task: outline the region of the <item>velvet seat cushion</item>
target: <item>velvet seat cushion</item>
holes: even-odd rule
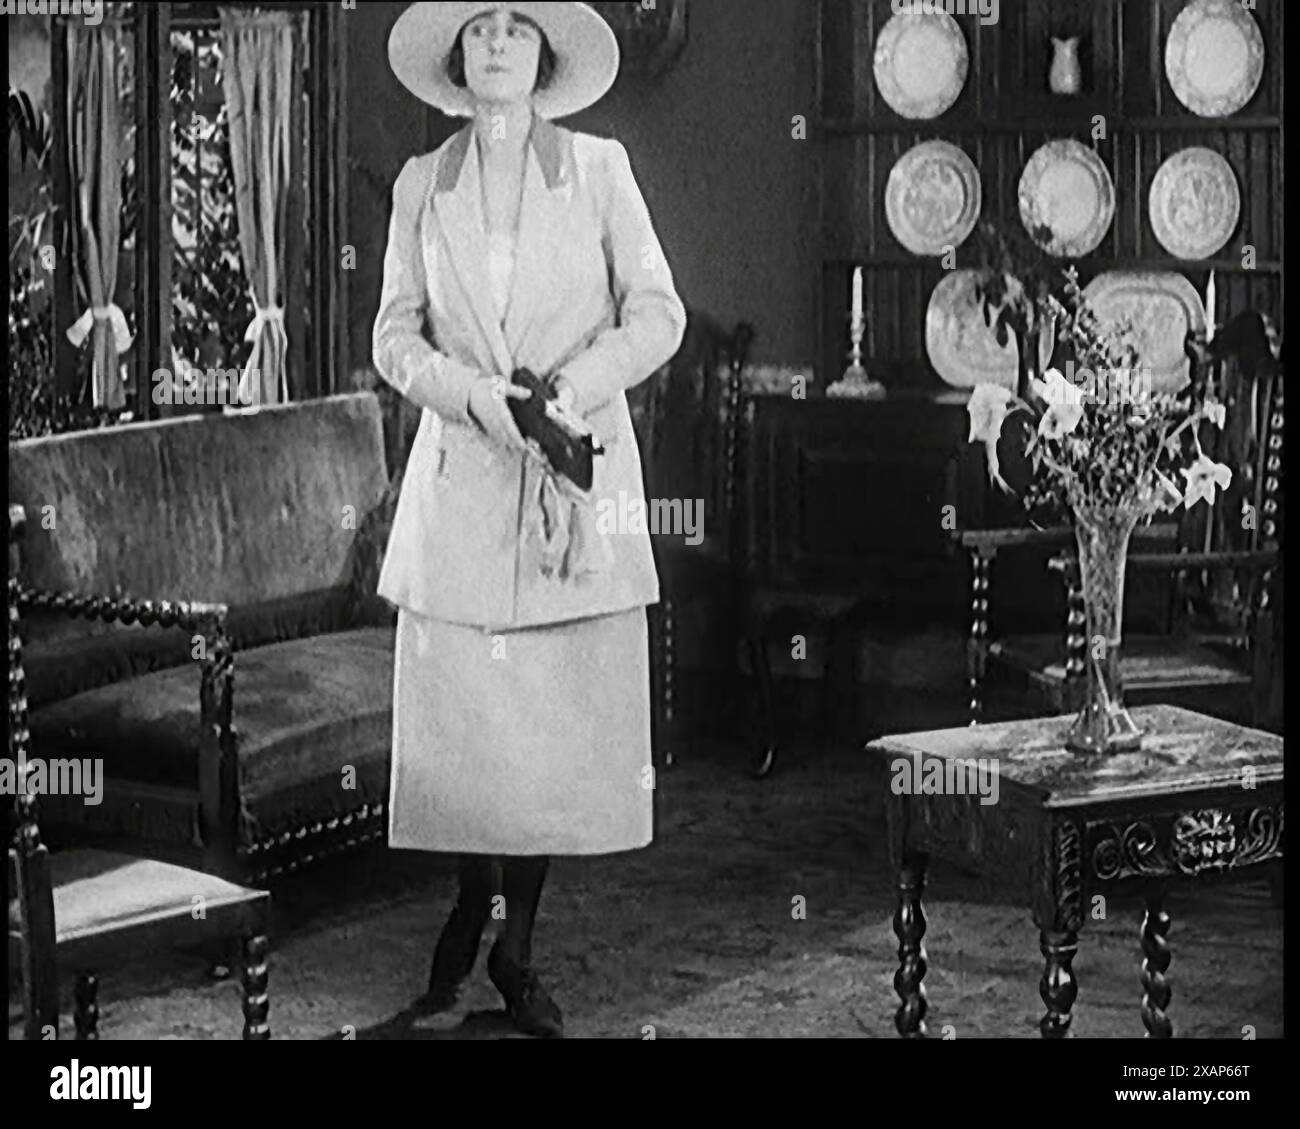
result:
[[[1251,683],[1251,675],[1241,659],[1211,645],[1167,635],[1134,635],[1124,635],[1120,656],[1120,675],[1125,689],[1131,692],[1192,686],[1245,686]],[[1064,642],[1059,635],[1011,636],[992,645],[993,656],[1045,682],[1065,682]]]
[[[263,802],[306,781],[319,782],[337,794],[336,811],[350,808],[344,769],[361,761],[387,758],[390,745],[394,628],[372,627],[282,642],[235,653],[234,726],[236,731],[241,795],[249,808],[275,807]],[[197,789],[200,724],[198,664],[190,663],[89,690],[33,711],[29,718],[33,745],[45,757],[103,757],[105,777]]]
[[[208,912],[216,912],[225,906],[260,899],[263,894],[201,871],[164,862],[103,850],[80,849],[54,852],[49,856],[57,941],[64,943],[111,931],[156,925],[161,917],[191,917],[196,897],[201,897]]]

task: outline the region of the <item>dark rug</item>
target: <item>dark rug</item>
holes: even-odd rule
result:
[[[647,850],[609,857],[556,859],[542,900],[534,954],[539,972],[564,1012],[570,1038],[894,1036],[893,883],[885,852],[880,781],[853,746],[788,757],[771,780],[750,780],[748,759],[737,746],[716,744],[658,776],[656,842]],[[489,935],[461,1010],[432,1020],[415,1021],[407,1008],[424,986],[433,942],[455,894],[451,858],[374,849],[294,877],[275,889],[270,1021],[275,1038],[495,1038],[513,1035],[484,967]],[[937,865],[927,892],[929,1028],[932,1036],[1037,1038],[1041,965],[1035,926],[1008,891]],[[1281,1036],[1282,920],[1263,883],[1187,889],[1170,896],[1172,1017],[1177,1037]],[[237,982],[210,982],[196,954],[181,953],[102,974],[101,1027],[103,1039],[238,1039],[241,1017]],[[1143,909],[1137,901],[1111,900],[1104,919],[1087,921],[1074,967],[1080,983],[1073,1030],[1078,1037],[1141,1037],[1138,933]]]

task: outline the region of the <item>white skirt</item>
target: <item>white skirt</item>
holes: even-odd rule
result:
[[[399,609],[395,653],[392,761],[389,812],[389,844],[392,848],[510,855],[611,853],[645,847],[653,838],[653,772],[651,766],[648,631],[644,607],[560,624],[503,632],[435,620]]]

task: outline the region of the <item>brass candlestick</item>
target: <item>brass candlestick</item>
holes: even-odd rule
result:
[[[832,384],[827,390],[827,396],[870,398],[884,396],[886,391],[884,385],[870,377],[862,363],[862,355],[861,344],[865,328],[865,317],[858,312],[850,317],[850,329],[851,349],[849,355],[850,363],[839,380]]]

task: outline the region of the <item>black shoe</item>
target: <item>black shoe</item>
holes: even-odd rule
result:
[[[519,966],[505,955],[498,941],[493,947],[488,958],[488,976],[505,1000],[510,1017],[521,1032],[538,1037],[563,1038],[563,1021],[561,1011],[541,985],[532,969]]]
[[[462,988],[472,970],[476,960],[482,933],[486,925],[486,918],[476,922],[468,920],[459,906],[454,908],[442,931],[435,949],[427,991],[416,1003],[416,1009],[423,1014],[431,1014],[449,1009],[457,1002]]]

